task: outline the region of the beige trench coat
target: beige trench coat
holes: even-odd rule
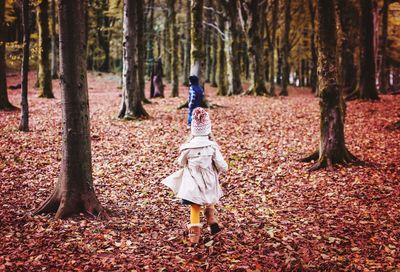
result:
[[[219,146],[214,141],[210,141],[207,136],[196,136],[188,143],[181,146],[180,151],[180,155],[178,159],[178,164],[184,168],[174,173],[163,180],[162,183],[171,189],[172,189],[178,198],[184,199],[200,205],[216,204],[223,195],[218,178],[218,173],[227,171],[228,166],[219,150]]]

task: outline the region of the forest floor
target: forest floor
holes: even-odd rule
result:
[[[206,271],[386,271],[400,269],[400,130],[390,129],[400,116],[400,96],[382,95],[379,102],[352,101],[348,103],[345,132],[347,145],[350,151],[367,164],[336,168],[333,172],[326,170],[308,173],[309,163],[299,163],[298,159],[314,151],[318,144],[319,112],[318,99],[311,95],[309,89],[290,89],[289,97],[268,98],[243,96],[219,97],[215,95],[216,90],[207,86],[206,93],[212,103],[224,106],[210,110],[215,136],[230,167],[221,180],[225,195],[217,210],[225,231],[213,240],[205,227],[202,244],[195,248],[188,247],[184,228],[189,219],[189,208],[180,205],[169,190],[159,182],[178,168],[175,163],[179,146],[187,137],[187,110],[176,109],[187,97],[187,87],[180,88],[180,98],[169,98],[169,89],[166,99],[154,99],[152,104],[145,106],[151,117],[141,121],[121,121],[116,118],[120,101],[118,83],[115,76],[90,74],[89,78],[93,167],[94,184],[100,201],[111,213],[110,220],[102,220],[84,215],[65,220],[55,220],[54,215],[32,216],[31,212],[48,197],[59,174],[61,155],[61,112],[59,81],[53,81],[56,99],[37,98],[36,91],[32,86],[29,92],[30,120],[30,133],[18,132],[19,112],[0,112],[0,271],[56,270],[71,271]],[[9,91],[13,105],[19,105],[20,90]],[[19,77],[10,76],[7,85],[19,83]],[[32,74],[29,82],[35,82]]]

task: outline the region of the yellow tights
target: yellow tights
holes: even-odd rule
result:
[[[200,224],[200,218],[201,206],[196,204],[191,204],[190,221],[191,224]]]

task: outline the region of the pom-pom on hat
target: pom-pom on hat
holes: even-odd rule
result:
[[[191,129],[191,134],[194,136],[199,136],[203,135],[205,136],[210,134],[211,132],[211,121],[209,117],[209,115],[203,108],[199,107],[198,107],[193,110],[192,116]]]

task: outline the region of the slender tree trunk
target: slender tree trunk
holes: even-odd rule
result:
[[[166,18],[164,27],[163,36],[163,61],[164,75],[166,80],[170,82],[171,80],[170,75],[171,77],[171,66],[170,68],[171,62],[170,63],[171,58],[170,53],[171,46],[170,41],[171,41],[170,36],[170,23],[168,19],[168,11],[166,11],[165,14],[165,18]]]
[[[216,75],[217,61],[217,35],[214,30],[214,32],[212,32],[211,39],[212,44],[211,47],[211,64],[210,79],[210,83],[212,87],[217,87]]]
[[[137,23],[137,37],[136,35],[137,43],[136,41],[137,47],[136,56],[138,68],[138,77],[140,96],[141,100],[145,103],[150,103],[145,96],[145,48],[144,25],[144,0],[138,0],[134,2],[136,2],[137,8],[136,25]]]
[[[58,77],[58,67],[57,48],[57,38],[58,36],[56,30],[56,5],[55,0],[51,0],[51,57],[51,74],[53,79],[57,79]]]
[[[360,79],[359,88],[358,92],[361,99],[373,100],[377,100],[379,99],[376,87],[375,78],[375,72],[374,49],[374,31],[373,20],[372,5],[371,0],[360,0],[361,12],[361,18],[360,29],[361,33],[360,62]]]
[[[25,131],[25,132],[29,131],[29,121],[28,98],[28,83],[29,61],[29,54],[30,38],[29,9],[29,0],[23,0],[22,7],[22,21],[24,37],[23,42],[23,56],[21,72],[21,77],[22,81],[21,86],[21,116],[19,128],[20,131]]]
[[[109,9],[108,1],[101,0],[103,1],[99,1],[99,8],[97,8],[97,33],[98,43],[102,49],[104,54],[104,60],[98,69],[102,72],[110,72],[110,43],[109,36],[108,32],[110,32],[110,30],[104,30],[102,29],[107,28],[110,26],[110,22],[109,17],[103,13]]]
[[[379,75],[379,80],[380,92],[383,93],[387,93],[387,90],[389,86],[389,76],[387,64],[387,48],[388,26],[388,16],[389,0],[384,0],[383,2],[382,13],[382,31],[381,48],[380,52],[381,56],[381,59]]]
[[[312,91],[312,93],[316,94],[317,92],[317,59],[318,59],[317,55],[317,51],[315,43],[316,42],[315,31],[316,27],[315,26],[315,10],[314,0],[308,0],[308,6],[310,14],[311,32],[310,38],[311,44],[310,43],[311,55],[311,66],[310,83]]]
[[[85,31],[85,15],[87,11],[87,2],[80,0],[58,0],[58,14],[60,30],[60,68],[62,109],[63,117],[62,154],[61,170],[58,182],[51,196],[36,210],[35,214],[56,212],[55,218],[63,218],[84,212],[94,215],[100,215],[103,211],[94,191],[92,175],[90,131],[89,109],[86,64],[86,49],[87,37]]]
[[[302,161],[309,161],[317,159],[317,163],[312,166],[311,170],[315,170],[327,166],[331,169],[334,164],[345,164],[357,159],[347,150],[345,144],[344,129],[345,107],[344,101],[337,80],[336,53],[336,24],[335,17],[333,0],[318,0],[317,9],[318,7],[318,19],[319,23],[318,28],[319,39],[318,50],[318,69],[320,112],[320,139],[319,150]]]
[[[225,39],[227,38],[220,33],[216,35],[217,43],[217,74],[218,90],[217,94],[224,96],[227,94],[226,77],[226,66],[225,43]],[[226,33],[225,30],[225,23],[226,19],[225,19],[221,3],[220,1],[216,1],[217,17],[217,21],[218,27],[222,33]]]
[[[50,35],[49,31],[48,0],[41,0],[37,8],[37,15],[38,37],[38,46],[39,50],[38,59],[38,83],[39,97],[54,98],[52,87],[52,78],[50,62],[49,55],[51,47],[51,42]]]
[[[239,35],[240,37],[238,26],[237,28],[238,13],[235,0],[229,0],[229,2],[221,1],[221,3],[224,7],[228,18],[227,22],[225,43],[227,60],[227,70],[228,86],[227,95],[234,95],[242,93],[243,91],[241,80],[240,66],[239,57],[239,46],[240,42]]]
[[[268,92],[270,96],[275,96],[275,55],[276,33],[278,20],[279,0],[273,0],[272,5],[272,14],[271,35],[271,41],[268,58],[269,58],[269,77],[270,85],[269,90]]]
[[[6,70],[5,47],[6,39],[5,35],[5,31],[4,27],[5,27],[4,21],[5,9],[5,2],[7,1],[0,1],[0,110],[12,110],[16,109],[9,101],[8,97],[7,88]]]
[[[290,32],[291,16],[291,0],[285,0],[284,5],[284,30],[282,42],[282,88],[280,94],[282,96],[287,96],[288,94],[287,87],[289,82],[289,78],[290,70],[288,60],[290,52],[289,36]]]
[[[148,65],[147,74],[150,78],[152,73],[153,67],[155,65],[154,52],[153,53],[154,47],[154,0],[150,0],[148,6],[150,14],[149,17],[149,21],[147,31],[148,35],[147,46],[147,61],[152,65]]]
[[[179,72],[178,67],[178,39],[176,23],[176,13],[175,8],[176,0],[168,0],[168,12],[169,30],[169,34],[171,49],[171,76],[170,74],[171,80],[171,86],[172,90],[171,97],[179,97],[179,83],[178,76]]]
[[[183,83],[186,87],[187,86],[189,85],[189,81],[188,79],[190,75],[190,61],[191,41],[190,33],[191,29],[191,18],[190,13],[191,9],[190,6],[191,0],[187,0],[186,3],[186,15],[184,31],[184,35],[185,39],[184,44],[184,63],[183,74],[184,72],[183,79]]]
[[[142,105],[142,94],[141,92],[139,68],[140,64],[138,58],[138,30],[140,29],[138,17],[138,12],[140,9],[140,3],[138,2],[144,0],[138,0],[134,2],[129,0],[124,0],[123,35],[123,87],[122,85],[123,91],[121,105],[118,117],[122,119],[131,120],[137,118],[149,116]],[[143,55],[143,52],[139,53]]]
[[[204,12],[205,14],[205,18],[207,25],[205,25],[204,30],[204,39],[205,59],[205,82],[210,84],[211,68],[211,28],[208,24],[212,24],[212,10],[210,9],[212,6],[212,1],[210,0],[206,0],[206,4],[207,8]]]
[[[202,81],[201,79],[204,74],[203,69],[204,71],[204,61],[203,38],[202,18],[203,12],[203,0],[192,0],[191,5],[191,64],[190,75],[195,75]]]

